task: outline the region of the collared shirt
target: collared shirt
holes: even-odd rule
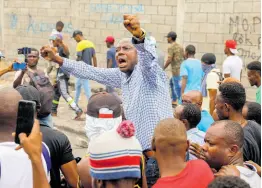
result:
[[[196,143],[202,146],[204,143],[205,132],[202,131],[197,128],[194,128],[187,131],[187,138],[190,142],[191,143]],[[190,154],[189,155],[189,160],[197,159],[194,155]]]
[[[66,70],[77,77],[96,81],[102,84],[116,88],[122,88],[122,95],[124,111],[126,118],[134,123],[136,130],[136,135],[142,146],[143,150],[151,148],[151,141],[154,129],[160,120],[167,118],[172,118],[173,114],[169,92],[168,79],[166,73],[162,70],[158,64],[155,49],[155,47],[147,37],[144,44],[134,44],[137,50],[138,56],[138,62],[132,73],[129,77],[124,73],[119,70],[119,68],[113,68],[109,69],[105,68],[99,68],[93,67],[81,61],[77,62],[73,60],[64,59],[62,68]]]
[[[256,95],[256,102],[260,104],[261,104],[261,86],[257,88]]]
[[[252,188],[260,188],[261,186],[261,179],[257,173],[257,170],[253,165],[245,163],[243,164],[247,167],[240,166],[236,166],[236,167],[240,172],[240,178],[247,182],[250,186]]]

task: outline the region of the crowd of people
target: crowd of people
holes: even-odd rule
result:
[[[257,86],[256,102],[246,101],[246,91],[241,82],[243,62],[237,55],[237,43],[233,40],[226,40],[224,52],[227,56],[220,71],[216,66],[215,53],[205,53],[200,60],[195,58],[196,50],[195,46],[189,44],[185,49],[175,41],[177,37],[175,32],[168,33],[167,40],[170,45],[168,49],[168,59],[165,63],[153,37],[148,37],[146,31],[140,27],[140,23],[137,17],[132,15],[124,15],[124,26],[132,34],[132,38],[121,39],[115,46],[115,39],[111,36],[106,37],[105,43],[108,48],[106,61],[108,68],[98,68],[94,44],[85,38],[80,30],[73,31],[73,37],[77,43],[77,60],[69,60],[69,49],[63,40],[63,23],[59,21],[50,36],[50,45],[44,46],[39,50],[32,48],[30,53],[26,55],[28,68],[16,72],[12,88],[7,87],[0,89],[0,99],[3,103],[0,108],[0,187],[43,188],[75,187],[96,188],[131,188],[136,187],[171,188],[175,187],[188,188],[194,187],[199,188],[246,187],[257,188],[261,186],[261,91],[261,63],[257,61],[247,64],[247,77],[251,86]],[[52,117],[59,116],[58,107],[61,95],[76,114],[74,120],[81,120],[84,112],[86,117],[85,128],[89,142],[86,156],[73,156],[71,143],[65,134],[54,128]],[[13,138],[16,126],[18,104],[21,99],[36,102],[35,122],[30,135],[19,133],[20,145],[16,144]],[[88,80],[93,80],[106,86],[106,91],[92,95]],[[83,111],[78,104],[82,85],[89,103]],[[73,99],[68,90],[70,75],[76,77],[76,94]],[[50,65],[47,72],[38,68],[37,64],[41,55]],[[169,80],[164,70],[171,64],[173,77]],[[0,72],[0,76],[14,70],[13,64]],[[49,80],[49,74],[53,71],[57,72],[55,81]],[[122,89],[122,97],[117,96],[115,88]]]

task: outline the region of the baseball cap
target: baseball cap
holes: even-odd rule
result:
[[[55,39],[60,38],[62,41],[63,38],[61,34],[59,33],[54,34],[50,35],[49,40],[57,40]]]
[[[91,142],[90,141],[89,148],[90,174],[94,179],[105,180],[117,180],[127,178],[135,178],[133,179],[141,178],[141,174],[140,165],[142,154],[142,148],[138,140],[135,136],[135,128],[134,124],[130,121],[124,121],[119,124],[117,128],[103,133]]]
[[[171,31],[171,33],[170,31],[166,37],[169,38],[169,37],[172,38],[176,38],[177,36],[177,34],[175,32]]]
[[[21,85],[16,88],[16,89],[21,95],[24,100],[27,100],[36,102],[37,107],[39,107],[40,109],[41,103],[40,96],[40,92],[34,87],[30,85]]]
[[[0,52],[0,58],[5,58],[5,57],[1,51]]]
[[[82,31],[78,30],[75,30],[73,33],[72,38],[76,37],[76,35],[79,35],[77,34],[82,35],[83,35]]]
[[[201,59],[201,61],[207,64],[212,65],[210,64],[215,64],[216,60],[216,56],[212,53],[207,53],[203,55]]]
[[[105,42],[108,42],[113,43],[115,40],[113,36],[107,36]]]
[[[237,44],[235,40],[227,40],[225,44],[226,46],[227,47],[228,47],[233,54],[237,54],[238,52],[236,48]]]
[[[122,115],[121,106],[121,102],[119,98],[118,98],[114,95],[113,94],[104,92],[100,92],[100,93],[95,94],[90,97],[87,107],[87,115],[92,117],[99,118],[116,118],[121,116]]]

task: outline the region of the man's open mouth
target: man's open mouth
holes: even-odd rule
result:
[[[122,58],[118,58],[119,66],[121,68],[126,67],[127,66],[127,62],[126,59]]]

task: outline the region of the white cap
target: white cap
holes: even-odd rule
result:
[[[229,48],[231,52],[231,53],[236,54],[238,53],[238,50],[237,49]]]

